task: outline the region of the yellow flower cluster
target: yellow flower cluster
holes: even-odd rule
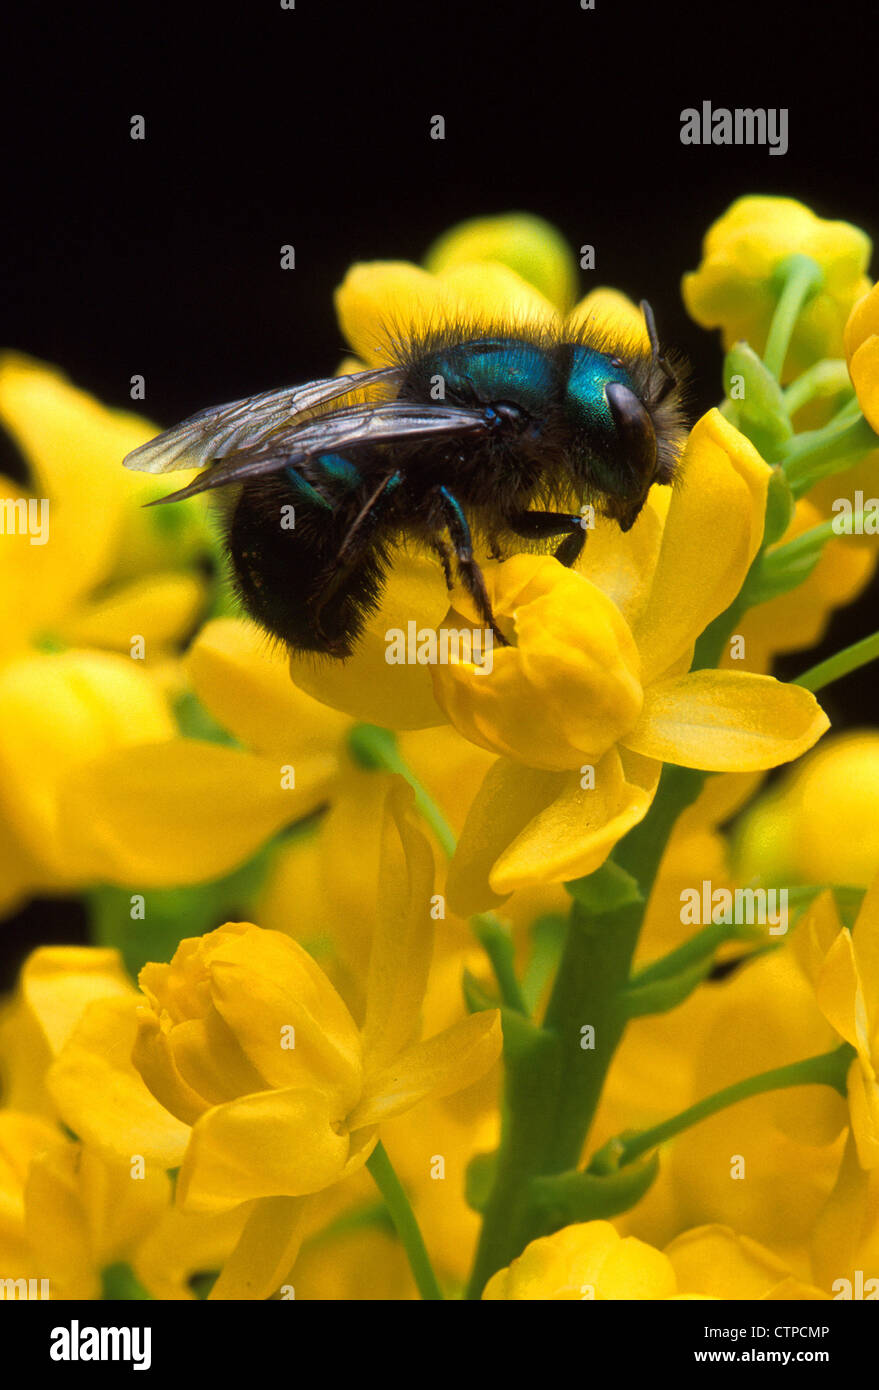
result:
[[[31,953],[0,1018],[0,1278],[49,1277],[53,1297],[110,1298],[122,1279],[158,1298],[203,1295],[196,1275],[214,1272],[213,1298],[348,1297],[463,1294],[474,1260],[489,1273],[469,1295],[500,1299],[831,1299],[862,1275],[879,1278],[879,734],[866,730],[818,743],[830,725],[807,680],[789,685],[770,674],[776,655],[810,647],[874,571],[871,537],[835,537],[828,523],[837,489],[876,470],[871,436],[843,482],[829,467],[805,496],[803,457],[824,468],[837,426],[879,429],[879,300],[865,275],[870,243],[856,227],[824,221],[791,199],[741,198],[708,232],[702,264],[682,282],[690,314],[778,363],[768,405],[783,442],[768,461],[728,401],[692,425],[674,489],[654,487],[630,532],[598,516],[573,567],[536,552],[478,557],[502,634],[489,671],[470,660],[389,665],[387,632],[482,626],[467,589],[448,586],[434,554],[401,544],[354,656],[341,663],[273,649],[247,619],[219,612],[207,574],[219,551],[201,500],[144,513],[162,485],[117,466],[151,431],[140,419],[101,407],[52,370],[13,355],[0,360],[0,415],[31,472],[26,487],[7,479],[0,566],[0,902],[10,910],[30,896],[119,887],[146,906],[179,889],[180,927],[133,980],[116,950],[48,945]],[[424,260],[354,265],[336,293],[352,371],[390,362],[389,332],[464,323],[479,335],[500,324],[575,332],[593,322],[630,347],[649,347],[641,314],[618,292],[598,288],[577,303],[575,262],[561,236],[536,218],[517,215],[468,223],[442,236]],[[706,887],[792,892],[783,934],[711,916],[695,934],[680,905]],[[607,969],[605,1034],[618,1044],[611,1060],[570,1039],[570,980],[587,989]],[[609,1223],[587,1209],[596,1181],[618,1194],[638,1169],[625,1150],[642,1133],[663,1161]],[[569,1113],[581,1087],[591,1098],[560,1175],[540,1115]],[[218,917],[186,919],[227,874],[257,864],[261,874]],[[541,1183],[562,1179],[577,1202],[528,1208]],[[790,325],[784,277],[805,258],[812,263]],[[47,499],[47,544],[10,524]],[[536,1170],[519,1174],[509,1154],[524,1132]],[[834,400],[840,410],[811,433],[793,427]],[[513,1211],[544,1234],[515,1241]],[[766,791],[763,773],[803,758]],[[606,1067],[588,1087],[574,1067]],[[688,1113],[707,1097],[721,1098],[696,1121]],[[555,1085],[556,1111],[539,1110]]]

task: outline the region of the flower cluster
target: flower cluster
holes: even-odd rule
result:
[[[831,734],[820,691],[879,654],[875,635],[785,682],[772,672],[779,655],[809,651],[874,574],[876,534],[864,500],[879,480],[879,287],[870,287],[866,234],[784,198],[743,197],[709,229],[701,265],[682,279],[689,314],[724,340],[723,400],[691,425],[674,488],[654,486],[630,531],[599,513],[573,566],[534,546],[476,553],[502,645],[487,669],[464,651],[441,663],[387,661],[387,633],[485,627],[470,588],[411,538],[391,550],[386,585],[349,660],[283,652],[227,602],[223,548],[202,499],[144,512],[162,484],[118,466],[152,431],[134,415],[101,407],[48,367],[11,355],[0,360],[0,422],[19,446],[28,477],[5,479],[0,560],[0,899],[9,912],[33,896],[81,895],[89,943],[32,951],[0,1013],[0,1279],[49,1278],[53,1297],[296,1298],[805,1299],[879,1296],[879,739],[870,729]],[[520,215],[471,221],[444,234],[419,265],[392,261],[352,266],[335,297],[350,372],[391,363],[390,336],[467,323],[468,333],[597,331],[626,350],[651,350],[641,311],[609,287],[576,299],[576,262],[560,234],[536,217]]]

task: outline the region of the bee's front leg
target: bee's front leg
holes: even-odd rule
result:
[[[586,540],[586,529],[583,515],[523,510],[515,513],[508,520],[509,527],[515,534],[527,539],[547,538],[561,535],[565,537],[555,551],[553,556],[567,567],[573,565],[581,553]]]
[[[510,645],[496,624],[480,567],[473,558],[472,539],[468,522],[459,502],[447,488],[440,486],[435,493],[441,513],[451,539],[461,580],[474,602],[481,617],[491,630],[497,643],[503,646]]]

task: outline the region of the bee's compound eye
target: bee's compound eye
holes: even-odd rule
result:
[[[640,399],[628,388],[618,383],[608,383],[604,389],[617,432],[625,450],[627,459],[634,472],[642,479],[652,480],[656,464],[657,446],[653,423],[649,413]]]

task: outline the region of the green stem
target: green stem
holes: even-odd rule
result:
[[[597,1174],[613,1172],[637,1159],[654,1148],[713,1115],[748,1098],[771,1091],[802,1085],[825,1084],[846,1095],[846,1073],[854,1050],[845,1043],[829,1052],[767,1071],[729,1086],[695,1104],[666,1121],[627,1138],[618,1137],[610,1141],[594,1155],[588,1171]]]
[[[763,356],[763,362],[776,379],[780,379],[794,328],[801,311],[810,295],[822,285],[824,278],[822,270],[811,257],[797,253],[785,259],[777,269],[776,274],[782,282],[782,287],[770,327]]]
[[[846,362],[842,359],[827,359],[818,362],[798,376],[784,391],[784,404],[789,416],[792,416],[804,406],[815,399],[826,399],[844,393],[851,394],[853,390]]]
[[[629,988],[635,989],[658,980],[671,978],[712,956],[719,946],[736,936],[739,928],[733,924],[721,923],[710,923],[679,947],[645,966],[632,975]]]
[[[379,1141],[367,1162],[367,1166],[385,1202],[398,1235],[405,1249],[414,1278],[422,1299],[433,1301],[442,1300],[443,1296],[435,1275],[415,1217],[408,1199],[382,1144]]]
[[[782,465],[793,493],[799,497],[820,479],[849,469],[866,453],[876,448],[879,440],[869,424],[859,412],[856,416],[847,406],[823,428],[798,434],[778,452],[776,461]]]
[[[490,959],[503,1003],[509,1007],[523,1013],[529,1013],[514,967],[514,949],[509,930],[493,913],[481,913],[470,919],[473,930]]]
[[[879,631],[846,648],[806,671],[792,682],[814,693],[822,689],[833,682],[879,658]]]
[[[706,775],[666,764],[653,805],[644,820],[621,841],[615,851],[616,862],[567,887],[575,900],[569,919],[566,942],[542,1028],[527,1036],[505,1027],[506,1084],[503,1129],[497,1164],[497,1177],[484,1210],[484,1220],[468,1294],[477,1299],[489,1277],[519,1255],[527,1243],[556,1229],[535,1197],[533,1178],[564,1172],[578,1163],[615,1050],[628,1022],[627,995],[631,965],[647,901],[669,837],[680,813],[696,798]],[[593,1027],[595,1047],[584,1047],[584,1025]]]
[[[450,857],[454,852],[456,843],[454,834],[439,807],[409,767],[399,752],[395,735],[390,730],[370,724],[358,724],[349,733],[349,747],[353,757],[363,767],[388,771],[400,775],[413,790],[417,809],[431,828],[445,854]]]

